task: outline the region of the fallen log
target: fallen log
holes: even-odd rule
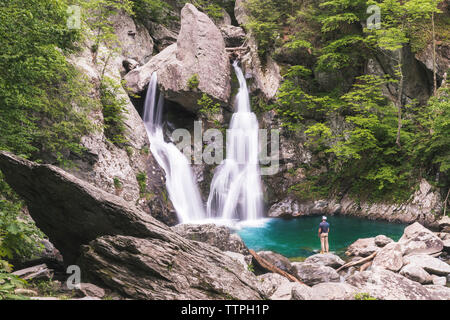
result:
[[[285,277],[291,281],[292,282],[298,282],[302,284],[305,284],[292,275],[280,269],[258,255],[255,251],[250,249],[249,251],[250,253],[256,261],[259,266],[263,269],[270,272],[277,273]]]
[[[357,261],[350,262],[340,267],[336,270],[338,272],[344,269],[349,267],[358,265],[371,260],[376,256],[377,252],[375,252],[373,253],[367,257],[359,260]]]

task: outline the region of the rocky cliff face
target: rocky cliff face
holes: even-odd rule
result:
[[[181,27],[176,44],[170,45],[143,66],[132,71],[125,76],[128,88],[135,93],[142,93],[147,86],[153,72],[158,72],[158,82],[167,99],[178,103],[188,110],[195,111],[199,108],[197,102],[204,92],[223,105],[227,105],[230,98],[230,70],[229,59],[225,49],[225,43],[220,31],[208,16],[197,10],[192,4],[186,4],[181,11]],[[189,80],[196,79],[199,84],[189,85]]]

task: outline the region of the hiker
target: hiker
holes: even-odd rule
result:
[[[327,217],[323,216],[322,219],[322,221],[319,225],[319,227],[318,234],[321,241],[321,254],[329,252],[328,235],[330,227],[329,223],[327,221]]]

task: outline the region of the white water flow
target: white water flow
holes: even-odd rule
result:
[[[143,119],[150,142],[150,150],[158,163],[162,167],[165,172],[166,184],[170,199],[177,213],[180,223],[186,223],[198,221],[204,219],[205,215],[203,204],[188,160],[173,143],[169,143],[164,140],[162,122],[162,118],[164,103],[164,99],[162,95],[158,95],[157,88],[157,75],[154,71],[150,81],[145,101]]]
[[[216,169],[210,188],[210,192],[207,204],[207,214],[208,218],[219,218],[225,220],[238,220],[251,222],[263,218],[263,197],[258,158],[259,147],[258,142],[258,132],[259,128],[257,119],[254,113],[251,112],[249,95],[245,78],[242,71],[238,65],[237,61],[234,61],[233,66],[239,81],[240,88],[235,101],[235,112],[232,117],[229,129],[227,133],[226,158]]]

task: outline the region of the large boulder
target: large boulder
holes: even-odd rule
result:
[[[205,242],[218,248],[223,251],[229,251],[239,253],[246,255],[249,254],[248,249],[240,237],[236,234],[230,232],[230,229],[224,226],[218,226],[214,224],[204,224],[200,225],[196,224],[180,224],[172,227],[172,230],[185,238],[196,241]]]
[[[443,241],[431,231],[421,225],[421,224],[417,222],[407,227],[406,227],[402,236],[398,242],[404,247],[404,255],[422,253],[431,254],[439,252],[443,250]]]
[[[329,283],[322,283],[315,285],[311,288],[311,296],[312,300],[353,300],[355,295],[359,291],[355,287],[349,284],[345,283],[327,282]]]
[[[405,256],[403,259],[405,265],[410,264],[414,264],[421,267],[428,272],[432,274],[445,276],[450,274],[450,265],[439,259],[425,254],[419,254],[415,255]]]
[[[266,260],[273,265],[284,271],[294,275],[296,274],[296,271],[292,264],[290,260],[282,255],[275,252],[269,251],[260,251],[256,253],[262,258]]]
[[[421,267],[413,263],[411,263],[406,265],[401,269],[399,273],[404,276],[411,280],[418,282],[422,284],[431,283],[432,279],[431,275],[427,272]]]
[[[302,294],[306,299],[307,297],[309,287],[303,284],[301,284],[297,282],[286,282],[288,283],[283,283],[274,293],[270,298],[272,300],[292,300],[294,299],[293,295],[297,295],[295,296],[298,297]]]
[[[427,290],[432,294],[434,300],[450,300],[450,288],[440,285],[426,285]]]
[[[392,242],[383,247],[377,254],[374,259],[372,264],[372,268],[381,268],[397,272],[400,270],[403,265],[403,260],[402,247],[399,243]]]
[[[8,184],[25,200],[30,213],[36,224],[48,237],[63,256],[65,264],[78,264],[81,268],[82,279],[120,293],[127,297],[139,299],[225,299],[231,297],[239,299],[259,299],[264,297],[257,287],[257,278],[239,263],[216,248],[204,243],[185,239],[157,220],[121,198],[93,186],[56,167],[49,165],[40,165],[17,157],[5,152],[0,152],[0,167]]]
[[[392,242],[394,241],[390,238],[384,235],[377,235],[374,240],[375,244],[379,247],[383,247]]]
[[[348,256],[360,256],[364,257],[369,255],[373,253],[374,252],[379,250],[375,243],[375,238],[360,238],[353,243],[349,246],[348,247],[345,253]]]
[[[140,64],[144,64],[150,60],[153,52],[153,40],[148,31],[144,26],[136,23],[129,15],[122,11],[121,13],[111,16],[112,27],[117,37],[118,43],[120,44],[119,53],[122,57],[135,60]]]
[[[80,260],[83,270],[94,279],[103,283],[110,288],[115,288],[125,296],[137,299],[237,299],[259,299],[261,296],[257,287],[256,277],[248,271],[239,263],[225,255],[215,248],[203,243],[185,240],[186,242],[178,242],[175,237],[172,241],[155,238],[141,238],[117,235],[100,237],[83,247],[83,254]]]
[[[301,283],[297,283],[292,287],[291,294],[291,300],[310,300],[314,299],[312,295],[312,291],[311,288],[306,285],[300,284]]]
[[[273,273],[266,273],[261,275],[257,276],[258,281],[258,285],[261,291],[264,295],[268,297],[272,296],[279,287],[287,284],[291,282],[288,279],[284,277],[279,274]]]
[[[176,44],[170,45],[144,65],[129,72],[125,77],[128,89],[134,93],[140,93],[144,91],[150,80],[152,73],[156,71],[158,75],[158,83],[168,99],[176,102],[192,112],[198,109],[197,101],[206,92],[212,99],[224,105],[228,104],[231,92],[231,85],[230,68],[228,54],[226,53],[224,40],[220,31],[206,14],[202,13],[191,4],[187,3],[181,11],[181,27]],[[188,85],[189,80],[196,76],[198,80],[198,86],[193,88]]]
[[[371,296],[381,300],[429,300],[433,299],[433,296],[425,287],[418,283],[391,271],[383,269],[378,269],[374,271],[368,271],[358,272],[346,279],[346,282],[357,288],[359,292],[367,293]]]
[[[296,269],[296,277],[307,285],[312,286],[319,283],[328,282],[340,282],[340,276],[333,268],[313,263],[305,263],[307,262],[299,263],[297,262],[293,264]]]
[[[338,256],[334,254],[330,253],[327,253],[323,254],[317,254],[307,257],[304,262],[311,263],[313,263],[334,268],[338,268],[344,264],[345,262]]]
[[[264,295],[268,296],[272,300],[309,300],[310,296],[309,292],[310,288],[307,286],[298,282],[291,282],[286,278],[278,274],[274,273],[267,273],[257,277],[259,281],[259,287],[261,291]]]

